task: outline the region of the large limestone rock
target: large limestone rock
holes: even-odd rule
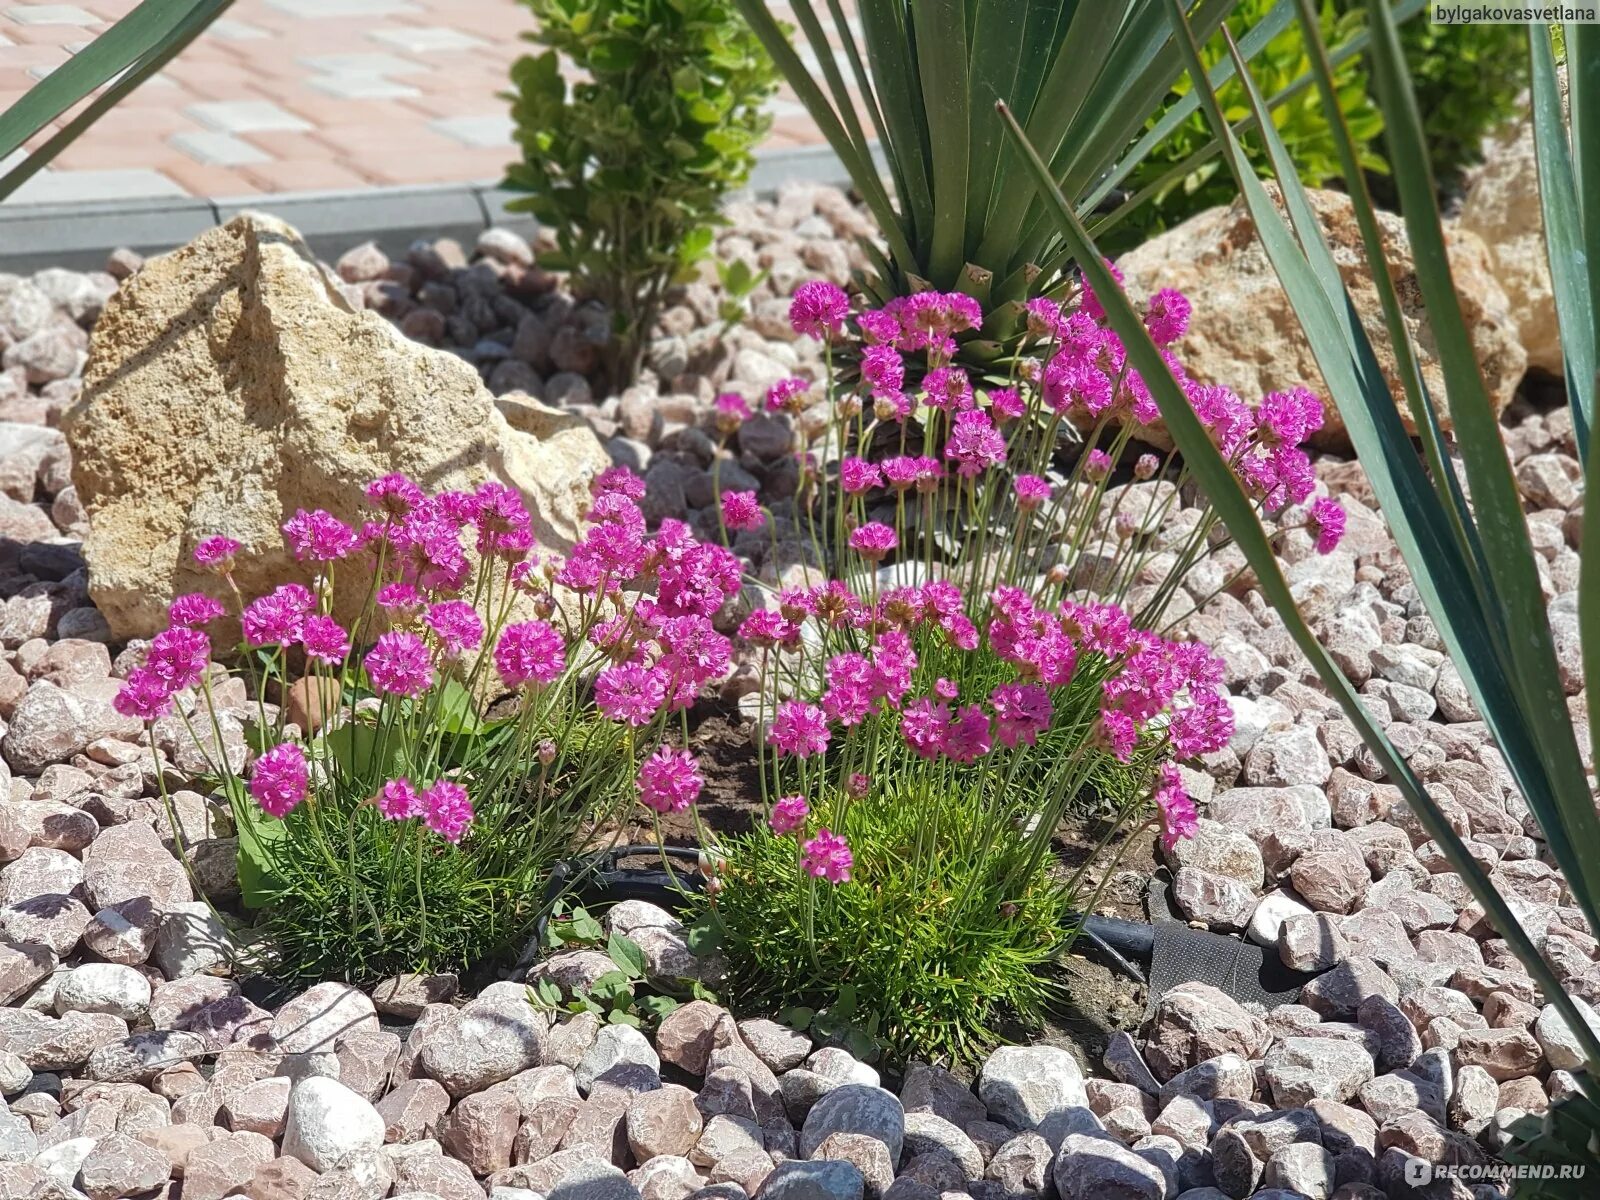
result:
[[[1174,348],[1191,376],[1202,383],[1228,386],[1253,406],[1263,394],[1303,385],[1325,398],[1328,420],[1316,442],[1335,448],[1349,442],[1308,344],[1241,199],[1228,206],[1206,210],[1119,259],[1129,294],[1138,300],[1165,286],[1185,293],[1195,307],[1187,334]],[[1489,251],[1478,235],[1458,228],[1446,231],[1453,277],[1487,389],[1498,413],[1508,405],[1527,365],[1515,316],[1495,275]],[[1336,263],[1374,347],[1408,430],[1415,432],[1394,365],[1377,293],[1367,268],[1361,236],[1347,195],[1315,188],[1308,193]],[[1402,218],[1380,211],[1379,224],[1405,323],[1419,352],[1425,381],[1447,431],[1451,426],[1442,374],[1427,323]]]
[[[1488,247],[1495,274],[1509,301],[1530,366],[1560,375],[1564,369],[1545,240],[1531,115],[1518,122],[1508,126],[1485,146],[1485,162],[1472,176],[1459,218],[1460,228],[1480,236]],[[1565,71],[1560,76],[1564,92]]]
[[[172,596],[202,584],[190,552],[203,537],[224,533],[243,544],[237,580],[248,597],[305,574],[283,547],[279,526],[298,507],[323,508],[349,521],[365,519],[362,485],[390,471],[404,471],[429,490],[470,487],[491,478],[519,487],[532,513],[540,544],[563,548],[573,539],[590,480],[609,460],[585,422],[525,399],[496,402],[470,365],[449,354],[409,342],[376,314],[352,309],[291,227],[263,214],[243,214],[169,255],[151,261],[116,294],[96,324],[81,397],[62,421],[73,452],[73,480],[91,519],[85,546],[92,596],[118,638],[148,635],[165,625],[165,609]]]

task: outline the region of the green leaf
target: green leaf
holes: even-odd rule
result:
[[[694,999],[714,1004],[718,1003],[717,994],[699,979],[694,979],[690,981],[690,994]]]
[[[857,1010],[857,988],[852,983],[840,987],[835,1001],[829,1010],[830,1014],[847,1021],[854,1020]]]
[[[484,729],[484,723],[478,713],[478,707],[471,694],[463,684],[454,678],[447,678],[440,692],[438,714],[436,720],[440,728],[452,734],[476,735]]]
[[[1583,211],[1573,164],[1573,150],[1567,139],[1548,27],[1530,25],[1531,97],[1543,222],[1564,362],[1564,378],[1574,422],[1574,435],[1581,460],[1588,461],[1588,432],[1593,423],[1596,359],[1595,309],[1588,281],[1600,276],[1600,268],[1587,259]],[[1596,189],[1588,195],[1594,223],[1600,226],[1600,181],[1585,180]]]
[[[571,913],[571,938],[588,943],[598,943],[604,935],[603,926],[583,907],[575,907]]]
[[[613,931],[608,938],[607,952],[612,961],[631,979],[641,979],[645,977],[647,966],[646,956],[636,942],[626,936]]]
[[[810,1026],[811,1032],[822,1041],[829,1042],[843,1035],[850,1025],[847,1020],[831,1012],[824,1012],[816,1015]]]
[[[745,295],[751,287],[754,276],[746,260],[742,258],[736,258],[728,262],[719,262],[717,268],[720,282],[725,290],[739,296]]]
[[[605,973],[589,985],[588,993],[603,1003],[616,1003],[621,996],[632,996],[631,978],[625,971],[618,970]]]
[[[262,724],[255,718],[245,722],[243,736],[247,746],[257,757],[265,753],[277,743],[275,732],[270,726]]]
[[[642,1023],[639,1017],[633,1013],[623,1008],[617,1008],[610,1011],[607,1017],[607,1023],[614,1025],[624,1025],[638,1029]]]
[[[649,1014],[654,1020],[658,1021],[676,1010],[680,1005],[678,1000],[673,997],[656,993],[652,993],[638,998],[636,1002],[637,1006]]]
[[[932,236],[927,257],[927,270],[934,279],[952,278],[967,260],[966,245],[968,184],[971,126],[969,107],[971,100],[963,0],[912,0],[912,15],[918,27],[932,31],[934,35],[918,41],[920,79],[929,132],[929,164],[933,182],[934,212]]]
[[[242,905],[248,909],[260,909],[270,903],[284,888],[284,881],[276,866],[276,857],[287,846],[287,831],[283,821],[266,814],[246,793],[242,781],[233,776],[222,782],[235,822],[238,837],[237,870]]]
[[[688,112],[691,119],[702,124],[711,125],[721,120],[725,112],[725,106],[705,97],[699,97],[692,101],[689,106]]]
[[[562,989],[550,979],[541,979],[537,986],[537,994],[541,1002],[548,1008],[555,1008],[562,1002]]]
[[[632,38],[618,36],[599,39],[590,49],[589,60],[594,69],[603,72],[623,72],[637,65],[643,52],[642,45]]]
[[[407,769],[404,739],[392,736],[384,739],[376,725],[361,720],[347,722],[321,733],[307,745],[308,755],[314,761],[320,761],[346,778],[376,787],[381,781],[406,775]],[[383,760],[379,761],[380,748],[383,752]]]
[[[845,1034],[844,1043],[845,1047],[856,1059],[867,1062],[877,1057],[879,1048],[874,1038],[862,1029],[853,1027]]]
[[[706,958],[712,956],[723,946],[723,931],[714,911],[708,911],[686,928],[686,943],[691,953],[698,958]]]
[[[714,231],[708,226],[697,226],[686,231],[677,248],[676,255],[677,261],[685,266],[696,264],[710,252],[714,241]]]
[[[800,1032],[806,1032],[811,1026],[816,1014],[815,1010],[807,1007],[797,1006],[783,1009],[778,1016],[778,1022]]]

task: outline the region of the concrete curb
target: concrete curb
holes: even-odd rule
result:
[[[398,253],[418,238],[451,236],[470,244],[483,229],[495,224],[530,233],[536,224],[529,215],[509,212],[506,206],[516,195],[487,182],[214,198],[147,198],[67,204],[0,204],[0,271],[25,273],[51,266],[82,270],[101,269],[110,251],[123,246],[147,255],[172,249],[249,208],[269,212],[300,229],[315,252],[330,259],[362,241],[374,240],[389,253]],[[820,146],[761,153],[745,194],[770,194],[787,182],[823,182],[847,187],[849,178],[831,148]]]

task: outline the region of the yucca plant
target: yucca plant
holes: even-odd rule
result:
[[[145,0],[131,12],[39,82],[0,116],[0,162],[5,160],[60,117],[89,97],[89,102],[47,140],[0,176],[0,202],[43,168],[116,103],[157,72],[231,6],[232,0]]]
[[[1391,11],[1381,0],[1368,0],[1372,71],[1421,290],[1442,368],[1464,481],[1443,443],[1435,400],[1425,388],[1383,257],[1377,221],[1333,94],[1328,52],[1318,36],[1313,0],[1296,0],[1321,91],[1347,163],[1346,177],[1408,404],[1419,432],[1420,453],[1402,427],[1392,395],[1280,139],[1265,129],[1288,218],[1250,170],[1209,86],[1197,89],[1228,161],[1410,571],[1413,581],[1591,929],[1600,928],[1600,821],[1559,680],[1551,632],[1515,481],[1454,290],[1419,117]],[[1600,1128],[1594,1073],[1600,1066],[1600,1041],[1502,897],[1310,630],[1294,602],[1258,520],[1155,349],[1046,165],[1013,121],[1007,128],[1024,152],[1084,275],[1128,346],[1130,364],[1142,373],[1186,462],[1217,508],[1289,631],[1445,856],[1575,1035],[1588,1064],[1577,1076],[1581,1094],[1556,1108],[1522,1155],[1594,1168]],[[1567,29],[1571,122],[1563,122],[1548,27],[1536,26],[1531,39],[1535,113],[1547,234],[1566,354],[1572,414],[1586,466],[1593,462],[1594,316],[1600,301],[1600,276],[1586,269],[1600,246],[1600,40],[1591,26]],[[1593,525],[1585,527],[1579,607],[1585,670],[1600,679],[1600,591]],[[1167,0],[1168,14],[1193,77],[1201,75],[1198,40],[1178,0]],[[1530,1195],[1592,1195],[1592,1176],[1582,1181],[1535,1180]],[[1257,117],[1265,103],[1241,70]]]
[[[1046,170],[1081,218],[1112,196],[1138,163],[1197,109],[1196,92],[1172,98],[1185,64],[1159,0],[858,0],[859,38],[839,1],[798,0],[789,4],[818,67],[809,67],[789,40],[769,0],[736,0],[739,7],[845,167],[883,236],[883,247],[869,247],[876,275],[864,282],[876,303],[920,290],[965,291],[990,314],[981,335],[963,347],[967,358],[993,357],[1021,325],[1021,302],[1063,284],[1072,255],[1045,202],[1028,183],[1026,162],[1005,136],[994,103],[1004,100],[1048,165]],[[1290,0],[1281,0],[1239,40],[1247,60],[1294,20]],[[1240,0],[1185,0],[1185,15],[1202,41],[1220,29]],[[1218,153],[1213,140],[1140,191],[1148,195],[1191,173]],[[1233,77],[1235,64],[1225,58],[1208,73],[1213,88]],[[1273,97],[1275,105],[1311,86],[1306,75]],[[1367,36],[1360,33],[1338,51],[1341,59],[1359,51]],[[1424,0],[1404,0],[1403,15],[1419,12]],[[850,67],[848,79],[834,55],[836,42]],[[875,158],[879,153],[888,174],[886,186]]]

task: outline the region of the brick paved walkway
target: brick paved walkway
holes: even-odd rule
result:
[[[229,12],[160,75],[146,82],[13,198],[18,203],[129,199],[156,196],[224,197],[376,186],[497,181],[512,152],[507,104],[498,94],[507,86],[509,64],[529,47],[519,36],[531,26],[531,14],[511,0],[237,0]],[[72,3],[6,3],[0,0],[0,105],[6,105],[134,6],[135,0],[78,0]],[[773,148],[816,144],[822,139],[787,90],[774,101]]]

